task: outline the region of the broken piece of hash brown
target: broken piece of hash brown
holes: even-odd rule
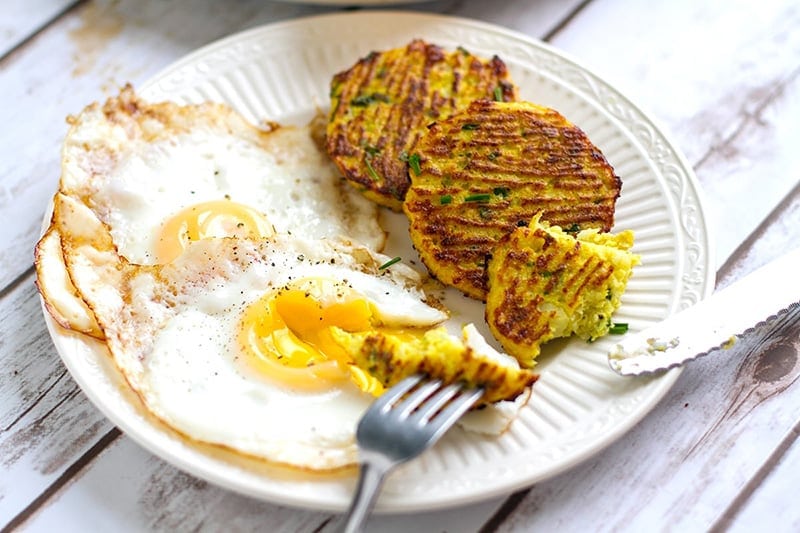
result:
[[[618,308],[634,266],[639,263],[639,256],[629,251],[633,244],[633,231],[627,230],[618,234],[602,233],[595,229],[581,231],[575,237],[556,226],[550,226],[535,217],[529,226],[517,228],[499,243],[488,266],[489,291],[486,304],[485,315],[491,332],[509,354],[515,356],[523,367],[532,367],[542,344],[554,338],[575,334],[587,340],[592,340],[607,334],[612,324],[612,315]]]
[[[369,198],[380,204],[399,211],[409,183],[407,158],[418,138],[430,123],[446,118],[478,98],[492,98],[500,100],[516,99],[516,88],[510,80],[505,64],[496,56],[488,60],[476,56],[462,48],[451,52],[421,40],[414,40],[406,46],[382,52],[372,52],[350,68],[333,76],[330,91],[331,107],[327,130],[327,151],[346,179]]]
[[[538,377],[533,371],[520,367],[517,361],[509,355],[498,352],[490,347],[473,325],[463,327],[461,340],[447,332],[446,328],[440,327],[426,331],[422,336],[401,335],[376,331],[348,332],[335,327],[332,332],[333,338],[352,357],[355,364],[389,388],[407,377],[417,374],[422,374],[447,384],[460,383],[469,388],[483,388],[484,393],[478,405],[489,404],[504,400],[514,400],[536,381]]]
[[[409,157],[411,184],[403,208],[409,219],[411,239],[429,271],[442,282],[455,287],[473,298],[485,300],[487,291],[485,263],[497,241],[519,225],[526,225],[539,212],[542,219],[571,231],[592,228],[608,231],[613,225],[616,200],[620,194],[621,182],[601,152],[582,131],[555,110],[526,102],[499,102],[483,100],[474,102],[463,112],[431,126]]]

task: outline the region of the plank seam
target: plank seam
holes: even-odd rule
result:
[[[33,501],[15,516],[1,529],[0,533],[8,533],[19,527],[28,520],[54,496],[75,478],[77,474],[87,466],[103,451],[123,433],[115,426],[109,431],[73,463]]]
[[[574,8],[558,23],[548,32],[542,37],[542,41],[549,42],[568,25],[590,4],[592,0],[584,0]]]
[[[319,533],[324,530],[326,526],[330,523],[334,516],[330,516],[321,523],[318,527],[314,529],[311,533]]]
[[[531,487],[514,493],[505,500],[501,506],[483,525],[478,531],[478,533],[491,533],[497,530],[505,521],[519,506],[531,491]]]
[[[0,301],[4,298],[25,282],[27,279],[33,275],[35,268],[33,264],[24,271],[16,277],[9,282],[6,286],[0,289]]]
[[[774,219],[778,218],[781,213],[789,208],[792,203],[800,196],[800,181],[795,186],[776,206],[764,219],[742,242],[734,251],[720,268],[717,275],[718,286],[721,279],[728,276],[738,262],[743,259],[749,251],[770,227]]]
[[[709,529],[709,533],[721,533],[728,530],[747,502],[772,471],[778,466],[787,452],[800,438],[800,419],[780,442],[767,459],[745,485],[720,516]]]
[[[62,371],[53,383],[35,399],[31,405],[27,408],[5,427],[0,430],[0,433],[4,433],[10,430],[32,410],[38,405],[40,401],[48,395],[59,382],[63,379],[67,372],[67,369],[62,369]],[[42,419],[43,419],[53,411],[51,409]],[[63,401],[58,403],[60,404],[64,401]]]
[[[41,34],[48,28],[65,15],[82,4],[86,3],[89,0],[77,0],[58,12],[50,19],[34,30],[27,36],[3,54],[0,58],[0,65],[1,65]]]

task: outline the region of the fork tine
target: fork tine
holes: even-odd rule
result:
[[[427,422],[430,418],[461,390],[461,386],[457,384],[451,384],[446,387],[441,389],[418,409],[414,414],[414,417],[417,422],[423,423]]]
[[[398,416],[402,419],[407,417],[423,402],[436,390],[441,386],[441,382],[437,380],[425,383],[412,393],[398,405]]]
[[[430,424],[434,429],[432,434],[429,438],[429,442],[433,443],[463,415],[483,394],[483,389],[467,390],[461,395],[457,397],[436,416],[430,420]]]
[[[420,375],[414,375],[406,378],[399,382],[374,401],[371,410],[377,409],[382,411],[399,399],[424,378]]]

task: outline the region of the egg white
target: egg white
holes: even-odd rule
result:
[[[85,202],[109,228],[121,255],[138,264],[156,264],[155,250],[164,221],[183,209],[206,202],[224,200],[246,205],[260,212],[277,232],[299,234],[306,238],[344,237],[378,250],[383,246],[385,236],[378,222],[377,207],[342,180],[335,167],[314,141],[311,127],[279,127],[272,124],[268,130],[257,129],[226,105],[214,103],[181,106],[168,102],[149,104],[138,99],[130,87],[125,87],[118,97],[110,99],[102,106],[94,104],[72,119],[62,152],[62,173],[60,192]]]
[[[76,288],[91,308],[103,330],[113,359],[150,412],[176,430],[195,440],[223,446],[274,462],[311,470],[335,469],[356,463],[355,424],[374,398],[347,381],[340,386],[312,390],[297,389],[241,364],[242,351],[236,340],[236,327],[244,309],[266,293],[306,277],[342,280],[374,305],[382,317],[390,317],[396,324],[431,325],[441,322],[447,315],[423,302],[424,294],[417,287],[421,279],[414,271],[399,264],[381,271],[378,266],[386,257],[341,243],[278,236],[261,242],[230,239],[205,240],[192,244],[180,258],[168,265],[140,266],[121,261],[113,249],[100,250],[65,238],[65,259]]]

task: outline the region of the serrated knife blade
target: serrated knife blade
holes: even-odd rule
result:
[[[663,321],[640,332],[628,334],[608,352],[609,366],[620,375],[632,376],[660,372],[683,364],[697,357],[732,347],[742,335],[763,324],[788,315],[800,315],[800,247],[765,265],[693,306],[671,316]]]

